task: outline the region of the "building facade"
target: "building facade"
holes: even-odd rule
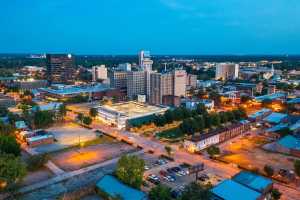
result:
[[[70,54],[47,54],[46,57],[46,61],[47,69],[46,76],[49,83],[70,83],[74,82],[75,76],[74,61],[74,56]]]
[[[110,86],[114,88],[120,89],[121,91],[126,92],[127,90],[127,72],[125,71],[111,71],[110,73],[109,71]]]
[[[92,69],[92,79],[94,82],[98,80],[106,80],[108,78],[107,71],[107,67],[106,69],[105,65],[102,65],[98,66],[93,66]]]
[[[238,64],[230,63],[218,63],[216,67],[216,74],[215,79],[218,80],[224,80],[222,81],[229,80],[233,80],[238,78],[239,74],[239,66]]]
[[[134,99],[139,95],[145,95],[146,93],[146,72],[142,71],[131,71],[127,73],[127,95],[129,99]]]

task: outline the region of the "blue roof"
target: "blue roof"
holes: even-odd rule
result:
[[[232,180],[233,180],[243,185],[256,191],[261,193],[262,192],[271,184],[272,184],[272,180],[256,174],[250,172],[244,171],[241,172],[233,177]]]
[[[96,186],[100,189],[105,192],[111,196],[120,195],[125,200],[142,200],[147,199],[145,193],[136,189],[130,187],[126,185],[121,182],[116,178],[113,176],[109,175],[105,175],[101,180],[97,182]]]
[[[273,112],[274,113],[272,113],[268,116],[265,118],[263,119],[266,121],[270,123],[274,123],[278,124],[279,123],[285,118],[289,115],[286,114]]]
[[[286,95],[286,93],[280,92],[276,93],[260,96],[256,97],[255,100],[258,101],[269,100],[273,100],[287,96]]]
[[[260,110],[255,113],[253,113],[253,114],[248,117],[250,118],[256,118],[265,114],[266,113],[270,112],[272,110],[264,108]]]
[[[266,130],[268,132],[276,132],[288,127],[288,124],[284,123],[280,123],[280,124],[274,126]]]
[[[213,194],[225,200],[257,200],[261,195],[260,193],[238,183],[232,180],[228,179],[221,182],[221,183],[216,186],[211,190]]]
[[[296,98],[292,99],[286,102],[289,104],[296,104],[300,103],[300,98]]]
[[[300,150],[300,139],[295,137],[291,135],[288,135],[280,139],[277,143],[284,147],[291,149],[295,149]]]

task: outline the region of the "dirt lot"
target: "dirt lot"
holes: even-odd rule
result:
[[[127,144],[118,142],[108,143],[94,145],[81,148],[77,147],[76,148],[72,148],[63,152],[55,153],[51,155],[51,159],[57,166],[66,171],[70,171],[77,170],[81,168],[89,166],[93,164],[99,163],[113,158],[129,152],[135,150],[135,148]]]
[[[263,167],[267,164],[272,166],[276,171],[282,168],[293,170],[293,161],[292,163],[293,158],[282,154],[268,152],[260,148],[266,141],[263,137],[258,136],[254,135],[247,136],[239,137],[229,142],[225,143],[220,146],[224,155],[220,159],[228,162],[233,163],[248,169],[258,169],[263,171]]]

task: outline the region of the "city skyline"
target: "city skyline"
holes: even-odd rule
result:
[[[221,55],[228,54],[240,55],[249,54],[296,54],[300,53],[299,23],[296,19],[300,17],[298,12],[300,5],[299,1],[292,0],[288,4],[281,0],[253,1],[242,1],[230,0],[225,2],[205,1],[156,0],[148,2],[131,1],[125,2],[118,0],[103,2],[92,0],[88,4],[82,1],[72,2],[68,0],[62,1],[55,0],[51,1],[47,0],[43,1],[30,0],[25,2],[16,1],[0,2],[0,24],[2,28],[0,40],[0,53],[59,53],[70,52],[76,54],[132,55],[142,49],[148,49],[158,55],[165,54]]]

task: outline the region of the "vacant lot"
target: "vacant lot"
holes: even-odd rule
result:
[[[65,151],[52,154],[51,159],[58,167],[66,171],[71,171],[76,170],[98,163],[114,158],[126,153],[133,151],[135,148],[127,144],[118,142],[108,143],[94,145],[80,148],[81,147],[75,147]]]
[[[278,170],[282,168],[287,169],[293,169],[292,157],[287,156],[280,154],[268,152],[260,148],[266,141],[261,136],[250,135],[252,136],[247,136],[239,137],[225,144],[220,145],[222,150],[225,154],[219,159],[221,159],[227,162],[233,163],[248,169],[258,169],[262,172],[265,165],[271,165],[274,169]]]
[[[70,122],[67,123],[59,125],[57,125],[46,130],[53,134],[56,140],[57,140],[54,144],[42,145],[35,148],[33,148],[36,152],[41,153],[47,153],[57,151],[73,146],[78,145],[81,143],[85,143],[96,139],[97,137],[95,132],[91,130],[84,128],[77,124]]]

